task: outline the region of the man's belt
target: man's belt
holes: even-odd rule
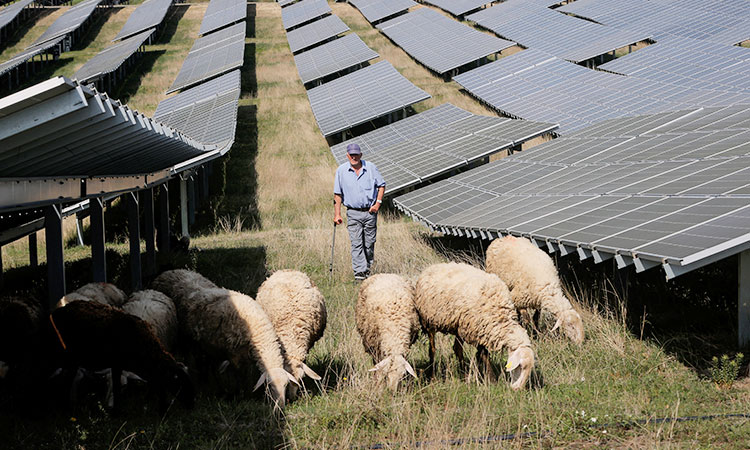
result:
[[[356,208],[346,206],[348,210],[352,210],[362,212],[369,212],[370,208],[371,207],[361,208]]]

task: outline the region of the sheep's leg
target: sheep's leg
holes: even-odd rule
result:
[[[435,370],[434,364],[436,347],[435,346],[435,331],[428,331],[429,349],[428,353],[429,357],[429,362],[427,372],[428,377],[433,377]]]
[[[540,318],[541,314],[539,309],[535,309],[537,310],[534,310],[533,319],[532,318],[534,330],[538,333],[539,327]]]
[[[122,396],[121,393],[121,379],[122,369],[117,367],[112,367],[110,372],[111,376],[112,390],[112,399],[113,403],[112,408],[112,412],[115,414],[121,411],[122,406],[121,401]]]
[[[486,378],[490,382],[496,382],[496,376],[493,369],[491,364],[489,352],[485,346],[479,345],[477,348],[477,355],[476,353],[477,364],[480,371]]]
[[[464,373],[466,369],[463,349],[463,345],[464,341],[460,337],[456,336],[454,340],[453,349],[459,364],[459,369],[460,373]]]

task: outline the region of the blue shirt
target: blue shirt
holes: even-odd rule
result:
[[[348,161],[338,167],[336,171],[334,183],[334,194],[341,195],[344,206],[351,208],[368,208],[374,204],[377,197],[377,192],[379,187],[384,187],[386,183],[374,163],[368,162],[361,160],[362,166],[358,175]]]

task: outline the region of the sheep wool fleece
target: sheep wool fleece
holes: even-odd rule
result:
[[[171,299],[161,292],[153,290],[143,290],[135,292],[129,297],[127,302],[123,306],[123,310],[128,313],[138,317],[145,321],[153,330],[155,334],[165,348],[170,351],[174,348],[178,326],[176,309],[174,304]]]
[[[455,334],[474,346],[483,345],[490,351],[500,351],[506,346],[512,350],[522,346],[530,346],[530,341],[526,332],[518,322],[516,309],[510,299],[510,294],[506,285],[496,275],[490,274],[466,264],[452,263],[445,263],[431,266],[424,270],[416,282],[415,304],[423,326],[428,330]]]
[[[196,291],[202,289],[218,289],[218,286],[198,273],[183,269],[178,269],[162,272],[152,283],[152,288],[165,294],[174,301],[177,307],[180,307],[180,303],[188,298]]]

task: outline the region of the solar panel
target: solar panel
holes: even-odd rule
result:
[[[382,61],[307,91],[312,110],[322,134],[326,136],[350,129],[355,126],[404,108],[414,103],[430,98],[428,94],[414,85],[405,78],[387,61]]]
[[[528,236],[566,253],[578,249],[582,259],[596,252],[639,260],[638,271],[660,264],[673,276],[701,265],[701,260],[733,248],[740,250],[750,241],[750,195],[750,109],[749,104],[726,107],[705,108],[609,120],[571,136],[561,138],[395,198],[397,206],[435,229],[460,234],[489,237],[504,233]]]
[[[46,53],[62,43],[64,36],[62,36],[57,38],[29,48],[16,55],[9,60],[0,64],[0,76],[19,66],[38,54]]]
[[[653,38],[658,42],[670,37],[679,37],[705,40],[729,45],[733,45],[750,38],[750,8],[747,2],[742,0],[730,0],[718,2],[703,2],[695,0],[667,0],[656,2],[644,0],[635,0],[624,3],[616,0],[579,0],[573,3],[562,6],[558,11],[575,14],[619,29],[637,31],[647,31],[653,34]]]
[[[403,12],[418,4],[411,0],[349,0],[349,3],[360,11],[367,21],[374,24],[379,21]]]
[[[4,28],[12,22],[21,12],[24,8],[28,6],[36,0],[21,0],[7,6],[0,10],[0,29]]]
[[[462,16],[470,12],[476,11],[485,5],[493,2],[493,0],[431,0],[423,2],[435,6],[448,12],[455,16]]]
[[[28,48],[30,48],[67,34],[79,28],[90,16],[96,9],[103,0],[86,0],[73,6],[69,9],[47,28],[43,34]]]
[[[277,2],[282,8],[286,6],[290,5],[294,3],[299,0],[277,0]]]
[[[306,23],[315,19],[331,13],[331,9],[325,0],[303,0],[282,9],[282,19],[283,25],[286,30]]]
[[[747,92],[728,87],[724,90],[692,88],[654,79],[641,78],[638,74],[626,77],[601,71],[595,71],[565,61],[538,50],[528,49],[454,77],[456,81],[470,93],[496,109],[511,116],[545,122],[560,123],[560,133],[571,133],[606,119],[667,111],[671,111],[699,106],[723,106],[735,104],[750,103],[750,97]]]
[[[105,49],[86,62],[72,77],[83,83],[88,83],[96,80],[104,75],[115,71],[147,41],[153,33],[155,29],[150,29],[141,33],[119,42]]]
[[[378,57],[379,55],[368,47],[356,34],[350,34],[294,56],[296,66],[302,82],[306,83],[320,79],[332,74],[348,69],[357,65]]]
[[[247,4],[245,0],[211,0],[207,8],[202,21],[199,34],[205,35],[231,24],[245,20],[247,13]]]
[[[200,38],[195,41],[168,93],[194,85],[212,77],[242,66],[244,57],[245,41],[245,23],[240,23]]]
[[[363,150],[365,159],[374,162],[387,181],[389,195],[399,190],[427,181],[448,171],[468,165],[488,155],[519,144],[555,129],[555,125],[476,115],[447,103],[333,146],[331,150],[338,163],[346,162],[346,146],[356,142]]]
[[[149,29],[154,28],[160,25],[164,19],[170,7],[172,6],[173,0],[148,0],[136,8],[131,14],[123,27],[113,41],[124,39]]]
[[[418,61],[439,74],[443,74],[457,68],[513,46],[515,43],[494,37],[471,28],[428,8],[422,8],[382,23],[377,26],[383,33]]]
[[[154,119],[184,133],[199,142],[207,144],[218,144],[234,141],[238,103],[240,92],[240,71],[236,70],[184,91],[160,102],[154,115]]]
[[[349,27],[337,16],[331,15],[321,19],[287,32],[287,37],[292,53],[296,53],[324,41],[336,36],[349,30]]]
[[[520,0],[510,0],[466,17],[467,18],[507,39],[517,42],[527,48],[538,49],[572,62],[582,62],[612,51],[650,38],[651,34],[645,31],[626,31],[575,18],[547,8]]]

